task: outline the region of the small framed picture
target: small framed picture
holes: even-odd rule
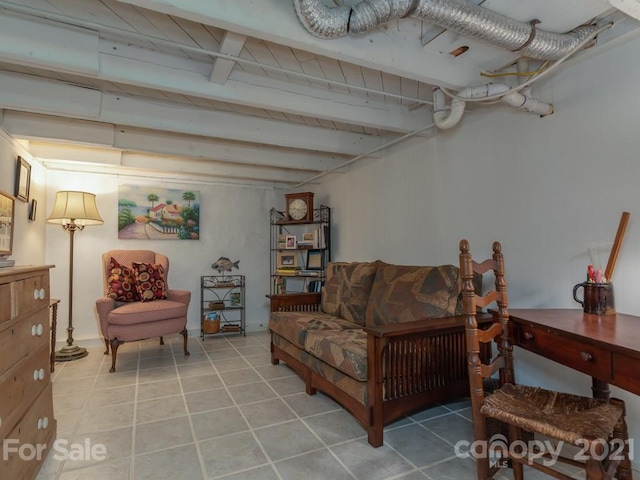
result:
[[[232,307],[237,306],[241,306],[241,292],[233,292],[229,294],[230,302],[230,306]]]
[[[286,246],[286,234],[279,234],[278,237],[277,247],[280,248],[285,248]]]
[[[37,205],[37,201],[34,199],[32,199],[30,205],[29,210],[29,214],[28,219],[32,221],[36,221]]]
[[[277,260],[276,262],[277,268],[289,268],[293,269],[298,267],[298,256],[297,252],[278,252],[277,256]]]
[[[306,270],[321,270],[324,268],[323,261],[323,250],[319,249],[311,249],[307,251],[306,266]]]
[[[294,235],[287,235],[286,237],[285,244],[285,248],[288,249],[293,249],[297,247],[297,243],[296,236]]]
[[[29,200],[31,165],[25,160],[19,156],[17,160],[17,165],[15,179],[15,197],[24,202],[28,202]]]
[[[305,242],[313,242],[314,238],[314,233],[312,232],[304,232],[302,235],[302,240]]]

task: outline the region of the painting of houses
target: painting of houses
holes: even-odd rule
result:
[[[200,191],[159,188],[146,186],[120,185],[118,193],[118,239],[157,239],[180,240],[199,240],[199,221]]]

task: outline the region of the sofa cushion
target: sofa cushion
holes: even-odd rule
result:
[[[329,263],[326,270],[326,277],[322,297],[321,311],[355,323],[361,326],[365,326],[366,310],[379,262],[337,262]]]
[[[269,328],[279,335],[300,348],[304,348],[306,337],[309,331],[316,330],[336,330],[340,331],[350,329],[361,328],[353,323],[322,312],[272,312],[270,317]]]
[[[366,325],[371,326],[405,322],[428,318],[434,318],[455,315],[460,289],[458,278],[458,268],[452,265],[432,266],[405,266],[382,263],[378,268],[366,312]]]
[[[158,300],[151,302],[138,302],[124,303],[108,313],[108,324],[128,325],[137,324],[181,317],[186,317],[187,313],[188,305],[186,304],[169,300]]]
[[[164,270],[161,264],[151,264],[140,262],[132,262],[132,269],[135,277],[136,287],[141,301],[144,302],[167,298],[167,291],[166,282],[164,278]]]
[[[361,329],[351,329],[346,331],[322,330],[308,331],[305,343],[305,350],[319,359],[357,380],[362,381],[367,381],[367,334]]]
[[[107,269],[108,274],[107,285],[107,297],[122,302],[131,302],[140,300],[138,292],[136,288],[134,274],[131,268],[120,264],[111,256],[109,262]]]

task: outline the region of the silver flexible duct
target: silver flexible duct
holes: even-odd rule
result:
[[[544,60],[557,60],[594,32],[596,27],[588,26],[579,27],[567,33],[561,34],[539,29],[528,23],[518,21],[463,0],[364,0],[352,7],[329,8],[322,4],[321,0],[294,0],[296,11],[300,20],[309,32],[320,38],[335,38],[353,34],[360,34],[390,20],[408,16],[419,18],[462,35],[506,49],[527,57]]]

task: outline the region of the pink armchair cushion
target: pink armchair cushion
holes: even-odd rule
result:
[[[186,319],[188,304],[167,300],[158,300],[151,302],[136,302],[123,304],[108,313],[108,323],[111,325],[133,325],[172,319],[182,319],[183,323],[186,323]]]
[[[106,296],[117,301],[126,302],[140,301],[140,297],[136,288],[134,275],[131,268],[124,266],[119,263],[111,256],[108,268],[109,275],[107,281],[108,291]]]
[[[167,298],[167,289],[164,277],[164,271],[162,265],[158,264],[153,264],[138,262],[132,262],[132,268],[135,279],[136,288],[141,301],[145,302]]]

